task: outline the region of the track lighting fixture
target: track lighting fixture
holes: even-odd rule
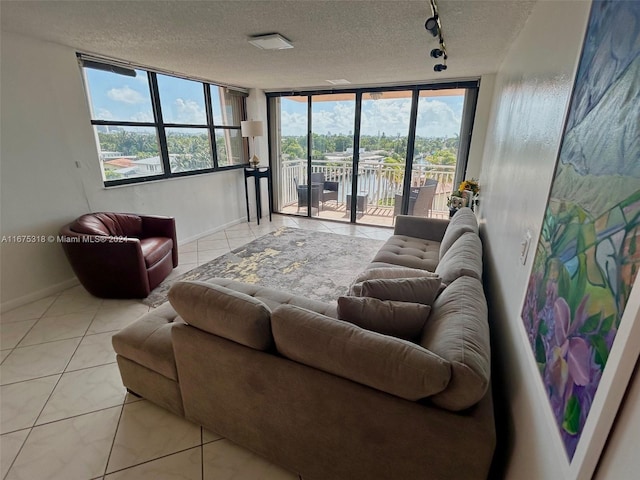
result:
[[[437,64],[433,67],[435,72],[441,72],[447,69],[446,62],[448,58],[443,36],[442,27],[435,0],[429,0],[431,8],[432,16],[427,19],[425,23],[425,29],[431,33],[434,37],[438,37],[439,43],[439,48],[431,49],[430,56],[435,59],[442,58],[442,63]]]
[[[425,23],[425,29],[431,33],[434,37],[437,37],[439,33],[438,19],[438,15],[434,15],[434,16],[427,19]]]

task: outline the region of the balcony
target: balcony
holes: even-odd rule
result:
[[[404,164],[390,164],[375,160],[369,161],[365,159],[359,162],[358,173],[358,193],[362,198],[366,192],[366,203],[363,210],[357,213],[357,222],[367,224],[392,226],[394,221],[395,210],[396,195],[401,195],[404,175]],[[352,183],[352,157],[346,157],[342,159],[312,160],[311,173],[324,173],[325,180],[338,182],[338,202],[330,201],[320,205],[320,209],[312,208],[312,216],[327,219],[349,222],[351,214],[347,208],[347,195],[351,195]],[[438,180],[436,191],[430,216],[438,218],[448,218],[449,212],[446,202],[452,191],[456,165],[435,165],[420,163],[414,163],[411,173],[411,186],[416,187],[423,185],[427,179]],[[307,161],[300,159],[283,159],[280,163],[281,167],[277,173],[279,192],[277,204],[281,213],[306,215],[306,207],[298,208],[298,196],[296,184],[306,184],[307,174]]]

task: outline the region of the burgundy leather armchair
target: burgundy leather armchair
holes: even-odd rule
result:
[[[144,298],[157,286],[161,283],[178,264],[178,254],[175,225],[175,219],[168,217],[99,212],[84,215],[60,229],[64,251],[77,277],[86,290],[95,296],[103,298]]]

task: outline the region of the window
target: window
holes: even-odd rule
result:
[[[104,185],[109,186],[210,172],[245,165],[248,157],[247,143],[241,135],[240,123],[245,117],[245,93],[221,86],[138,69],[132,69],[86,59],[80,56],[91,112],[91,122],[94,127]]]
[[[267,92],[270,127],[270,156],[273,163],[274,197],[276,212],[311,216],[339,221],[391,226],[399,214],[448,218],[447,200],[465,174],[478,86],[477,80],[429,85],[346,89],[338,91]],[[314,182],[323,184],[322,191],[314,193]]]

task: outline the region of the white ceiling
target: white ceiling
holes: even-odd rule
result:
[[[433,71],[434,60],[428,55],[437,45],[436,39],[424,29],[424,21],[432,15],[428,1],[397,0],[393,1],[361,0],[318,1],[311,0],[283,1],[258,0],[214,1],[13,1],[1,0],[0,5],[1,30],[14,32],[69,46],[80,50],[225,84],[274,90],[332,87],[326,80],[346,78],[355,85],[375,85],[429,82],[477,77],[483,74],[496,72],[508,48],[523,26],[534,4],[535,0],[437,0],[449,58],[447,71],[439,73]],[[260,50],[246,42],[250,35],[278,32],[293,42],[295,48],[276,51]]]

